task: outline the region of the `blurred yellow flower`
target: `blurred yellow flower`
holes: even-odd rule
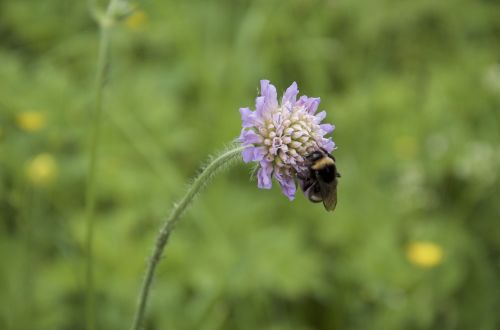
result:
[[[40,186],[44,186],[49,184],[53,182],[57,175],[57,164],[54,158],[50,154],[46,153],[43,153],[38,155],[29,162],[26,167],[26,174],[29,181],[35,185]]]
[[[412,160],[416,158],[418,150],[418,146],[416,138],[412,136],[407,135],[403,135],[395,139],[393,147],[396,155],[399,159],[404,160]]]
[[[441,246],[432,242],[424,241],[416,241],[409,244],[406,251],[406,255],[409,261],[415,265],[424,268],[430,268],[438,265],[442,262],[443,258],[443,250]]]
[[[144,26],[146,23],[148,18],[146,14],[143,10],[135,10],[130,16],[129,15],[125,21],[125,25],[129,28],[133,30],[137,30]]]
[[[34,132],[38,131],[44,127],[46,119],[44,114],[39,111],[24,111],[17,115],[16,120],[19,127],[24,130],[30,132]]]

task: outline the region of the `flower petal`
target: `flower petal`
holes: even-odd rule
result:
[[[296,101],[296,96],[298,95],[299,91],[296,82],[293,82],[287,89],[284,94],[282,100],[282,106],[288,109],[294,106]]]
[[[257,116],[263,117],[264,113],[265,97],[263,96],[258,96],[256,99],[256,112]]]
[[[261,166],[257,173],[258,184],[258,188],[263,189],[270,189],[272,186],[272,177],[273,167],[271,163],[264,161],[260,161]]]
[[[295,197],[296,187],[295,182],[292,176],[286,174],[282,174],[276,171],[275,176],[279,183],[281,187],[283,194],[287,196],[289,200],[293,200]]]
[[[245,127],[259,126],[262,125],[262,121],[259,120],[254,111],[252,111],[248,108],[240,108],[240,112],[242,120],[242,126]]]
[[[304,95],[300,97],[299,100],[296,101],[296,105],[299,106],[303,106],[307,103],[308,99],[308,97]]]
[[[273,124],[276,129],[276,134],[281,134],[282,129],[283,115],[281,112],[277,112],[277,113],[272,114],[272,118]],[[280,131],[280,133],[277,132]]]
[[[320,112],[314,116],[314,121],[316,124],[320,124],[322,120],[326,117],[326,111],[322,111]]]
[[[240,138],[239,136],[239,141],[244,144],[251,144],[262,143],[263,141],[263,137],[255,132],[254,130],[244,128],[241,133]]]
[[[262,108],[263,114],[265,113],[269,113],[274,109],[278,107],[277,94],[275,86],[271,85],[269,81],[270,80],[261,80],[261,94],[264,98],[264,107]]]
[[[308,113],[311,114],[315,114],[318,108],[320,102],[320,98],[309,98],[305,106]]]
[[[247,163],[254,160],[254,151],[255,147],[246,147],[242,152],[243,161],[246,163]]]
[[[258,147],[254,148],[253,156],[253,160],[255,161],[259,161],[263,160],[267,153],[267,148],[265,147]]]
[[[325,133],[323,134],[327,134],[333,132],[333,131],[335,127],[334,125],[328,124],[322,124],[320,125],[321,131],[322,129]]]
[[[321,141],[320,146],[324,149],[329,153],[336,149],[336,146],[334,142],[330,138],[326,139],[324,137]]]

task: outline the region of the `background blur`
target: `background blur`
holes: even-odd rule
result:
[[[253,106],[260,78],[271,79],[280,93],[296,80],[303,94],[322,97],[321,109],[328,110],[327,121],[335,124],[336,157],[341,175],[338,210],[329,214],[300,195],[290,203],[275,185],[271,191],[260,190],[249,179],[250,165],[237,166],[216,178],[189,211],[173,235],[158,274],[148,312],[147,329],[498,329],[500,325],[500,111],[500,4],[496,1],[361,1],[277,0],[245,1],[223,0],[158,1],[146,0],[138,3],[135,12],[115,26],[109,80],[106,92],[98,169],[98,199],[95,236],[98,329],[125,329],[129,327],[145,265],[162,218],[207,157],[237,136],[241,128],[239,107]],[[0,0],[0,329],[84,329],[84,200],[88,155],[88,136],[96,60],[98,32],[84,1],[43,0]]]

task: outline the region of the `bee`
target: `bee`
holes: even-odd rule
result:
[[[309,200],[316,203],[322,202],[327,211],[332,211],[335,209],[337,202],[337,188],[338,180],[341,176],[337,170],[335,158],[323,149],[313,152],[306,157],[305,163],[307,170],[297,175],[299,183],[304,193]]]

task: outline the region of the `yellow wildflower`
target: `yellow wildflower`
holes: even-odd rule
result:
[[[430,268],[438,265],[442,262],[443,256],[443,250],[441,246],[432,242],[426,241],[416,241],[411,243],[410,243],[406,251],[406,255],[409,261],[415,265],[424,268]]]
[[[136,10],[130,16],[129,15],[125,21],[125,25],[129,28],[133,30],[138,30],[142,27],[144,26],[147,21],[148,18],[146,13],[142,10]]]
[[[54,158],[49,154],[47,153],[43,153],[38,155],[29,162],[26,167],[26,174],[28,178],[34,185],[41,186],[45,186],[53,182],[57,175],[57,164]]]
[[[16,120],[19,127],[24,130],[28,132],[34,132],[38,131],[44,127],[46,119],[44,114],[39,111],[24,111],[17,115]]]

